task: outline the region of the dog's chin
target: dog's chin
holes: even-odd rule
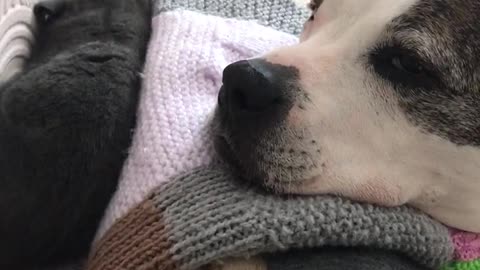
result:
[[[237,176],[244,180],[251,182],[263,182],[259,172],[253,168],[250,168],[244,164],[245,160],[240,157],[231,143],[223,136],[215,136],[215,141],[214,143],[216,151],[222,160],[235,174]],[[244,162],[241,161],[244,160]]]
[[[216,135],[214,141],[214,146],[217,153],[225,164],[230,168],[234,170],[235,173],[239,173],[237,172],[242,169],[241,168],[239,160],[234,153],[234,152],[231,146],[225,137],[218,135]]]
[[[237,177],[243,181],[257,185],[272,193],[283,194],[294,193],[300,185],[304,185],[308,180],[299,180],[301,179],[298,174],[294,174],[288,167],[286,168],[279,165],[277,166],[263,160],[262,156],[257,154],[258,149],[253,149],[251,145],[240,146],[236,147],[233,143],[223,136],[215,136],[215,148],[222,160],[233,172]]]

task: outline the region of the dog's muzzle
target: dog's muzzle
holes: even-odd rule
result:
[[[298,72],[296,68],[273,64],[259,58],[241,61],[234,63],[225,68],[223,75],[223,85],[220,91],[216,116],[218,135],[216,139],[216,149],[227,162],[240,170],[244,177],[250,180],[265,184],[269,181],[280,180],[286,178],[291,179],[292,177],[271,176],[278,172],[278,166],[273,165],[281,162],[284,155],[283,150],[291,140],[287,120],[289,113],[296,102],[300,92],[298,85]]]

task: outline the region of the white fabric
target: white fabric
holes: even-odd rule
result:
[[[32,10],[34,4],[37,0],[0,0],[0,83],[4,82],[20,71],[22,71],[25,61],[30,55],[31,51],[31,47],[35,39],[35,21]]]

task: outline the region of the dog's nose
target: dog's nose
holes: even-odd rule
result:
[[[283,102],[282,92],[277,85],[276,81],[282,78],[276,78],[274,73],[257,60],[244,60],[231,64],[225,68],[223,74],[223,87],[222,92],[219,97],[219,102],[220,106],[226,106],[230,112],[234,114],[263,113],[276,108]]]
[[[44,24],[48,23],[61,14],[64,9],[65,5],[65,0],[45,0],[40,2],[35,5],[33,11],[36,18],[40,23]]]

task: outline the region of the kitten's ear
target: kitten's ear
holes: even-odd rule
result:
[[[45,24],[50,22],[57,17],[60,16],[64,9],[65,5],[65,0],[45,0],[38,3],[34,6],[34,14],[36,18],[39,23]]]

